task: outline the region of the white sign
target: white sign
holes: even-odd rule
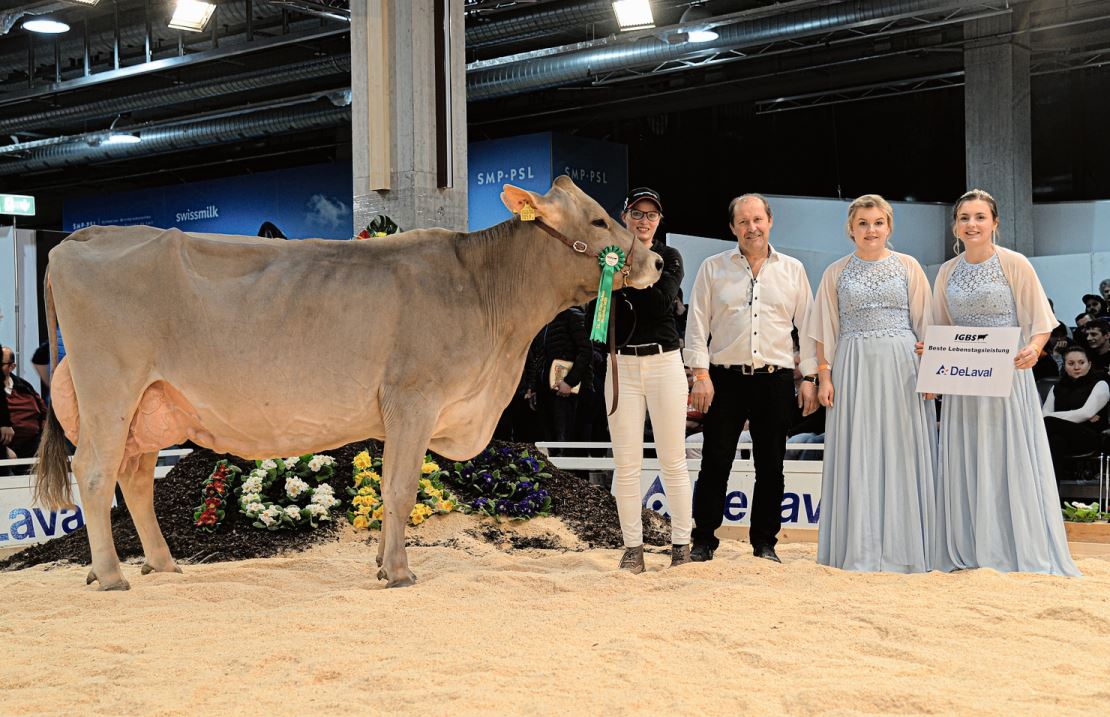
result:
[[[1014,362],[1021,336],[1019,327],[985,327],[929,326],[926,331],[925,346],[919,369],[917,392],[924,393],[1002,397],[1009,396],[1013,387]]]

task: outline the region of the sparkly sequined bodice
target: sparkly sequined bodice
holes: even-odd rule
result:
[[[850,336],[863,337],[893,336],[913,333],[909,312],[907,269],[894,254],[878,261],[864,261],[852,255],[838,279],[837,288],[841,340]]]
[[[945,291],[950,315],[954,325],[975,326],[1018,326],[1015,302],[1011,288],[1004,275],[999,257],[997,253],[987,260],[974,265],[960,257],[950,275]]]

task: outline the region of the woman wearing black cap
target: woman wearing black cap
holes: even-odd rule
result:
[[[660,279],[647,289],[625,288],[614,293],[612,302],[618,347],[619,400],[617,410],[608,418],[615,462],[614,490],[625,548],[619,567],[638,574],[644,570],[640,477],[642,468],[645,409],[649,413],[671,519],[672,541],[671,567],[689,562],[692,503],[691,484],[685,456],[685,425],[688,390],[672,308],[684,274],[680,252],[654,239],[662,217],[661,198],[654,190],[642,187],[629,192],[620,218],[639,243],[663,257],[664,267]],[[613,398],[612,380],[605,383],[606,406],[611,410]]]

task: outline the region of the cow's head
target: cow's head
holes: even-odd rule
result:
[[[606,247],[616,245],[632,258],[630,272],[626,275],[618,272],[614,280],[614,289],[625,285],[635,288],[645,288],[659,280],[663,263],[660,256],[641,244],[633,247],[634,237],[619,221],[615,220],[592,198],[576,186],[566,175],[557,177],[548,193],[542,196],[512,185],[504,185],[501,198],[506,207],[516,215],[527,205],[533,208],[537,217],[572,241],[584,242],[590,254],[596,254]],[[596,258],[591,259],[577,254],[570,248],[565,248],[569,261],[580,262],[593,282],[593,291],[596,292],[601,270]]]

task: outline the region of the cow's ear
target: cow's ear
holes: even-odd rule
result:
[[[512,185],[505,184],[501,195],[501,199],[505,206],[514,214],[519,214],[523,207],[527,205],[533,208],[538,216],[544,216],[549,203],[544,197]]]

